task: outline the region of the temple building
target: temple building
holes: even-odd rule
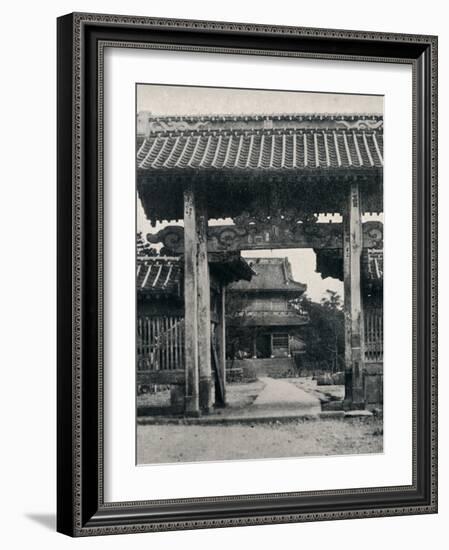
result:
[[[297,301],[306,290],[306,285],[294,280],[289,260],[285,256],[275,258],[252,258],[248,260],[255,274],[250,281],[241,280],[229,285],[226,304],[226,318],[228,330],[227,339],[227,348],[228,356],[243,356],[258,359],[290,357],[295,353],[301,353],[304,347],[301,337],[300,327],[308,322],[308,317],[300,309]]]

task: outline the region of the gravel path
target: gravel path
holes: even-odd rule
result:
[[[264,382],[265,386],[253,403],[253,407],[268,409],[281,409],[284,411],[290,410],[296,412],[300,412],[305,411],[312,414],[320,412],[321,408],[319,399],[313,395],[296,386],[287,380],[283,379],[275,379],[267,377],[260,379]]]
[[[301,420],[284,424],[279,423],[229,426],[146,425],[137,425],[138,451],[138,464],[166,463],[247,459],[334,455],[352,454],[381,453],[383,448],[382,421],[375,418],[367,420],[335,420],[327,419],[307,421]]]

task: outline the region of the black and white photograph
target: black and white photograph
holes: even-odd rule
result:
[[[136,87],[136,463],[140,465],[383,453],[383,327],[384,233],[383,176],[384,96],[334,93],[162,85],[139,83]]]

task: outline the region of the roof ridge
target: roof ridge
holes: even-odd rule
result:
[[[242,120],[247,119],[281,119],[294,117],[294,118],[317,119],[332,118],[330,119],[343,118],[383,118],[383,114],[366,112],[359,113],[355,112],[351,113],[337,113],[323,112],[319,113],[295,112],[271,113],[263,113],[257,112],[242,114],[230,114],[232,113],[222,114],[210,113],[192,115],[188,114],[154,115],[150,112],[146,111],[139,111],[136,115],[140,116],[148,113],[149,120],[158,120],[177,119],[177,120],[226,119]]]

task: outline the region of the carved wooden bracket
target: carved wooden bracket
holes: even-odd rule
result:
[[[231,225],[217,226],[209,226],[207,232],[207,252],[218,252],[248,250],[258,250],[275,248],[284,249],[293,248],[338,249],[343,247],[343,225],[339,223],[321,223],[317,222],[309,224],[298,224],[294,227],[283,227],[275,224],[271,226],[267,224],[262,227],[249,225],[244,227]],[[184,254],[184,228],[179,226],[168,226],[155,234],[147,234],[147,238],[150,243],[162,243],[166,249],[175,254]],[[377,220],[363,223],[363,248],[381,248],[383,243],[383,224]]]

